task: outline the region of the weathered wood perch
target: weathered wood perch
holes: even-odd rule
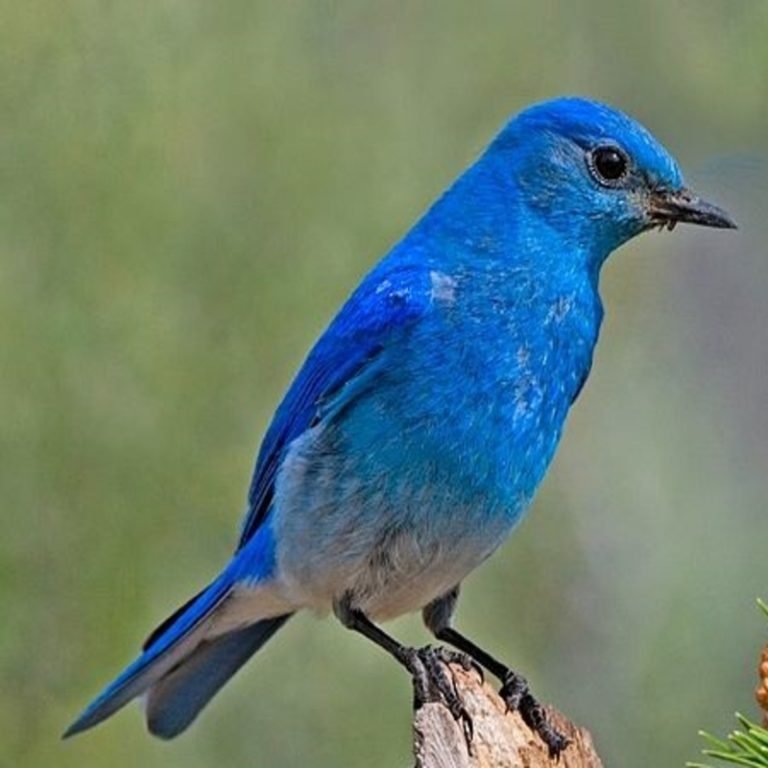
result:
[[[571,743],[556,762],[550,758],[544,745],[536,734],[532,733],[517,713],[507,713],[503,702],[488,683],[482,684],[476,673],[467,671],[459,666],[451,665],[450,669],[458,692],[473,721],[474,733],[470,751],[460,724],[455,721],[446,707],[438,703],[425,704],[415,712],[413,725],[416,768],[555,768],[602,768],[602,763],[594,748],[591,736],[586,730],[578,727],[552,708],[547,708],[548,717],[559,730],[570,738]]]

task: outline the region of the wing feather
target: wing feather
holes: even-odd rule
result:
[[[391,265],[385,260],[368,276],[346,303],[311,351],[277,410],[260,449],[248,494],[248,503],[238,545],[239,550],[249,541],[266,517],[272,500],[276,475],[288,446],[320,417],[326,418],[321,406],[330,399],[334,399],[333,412],[338,412],[340,400],[354,396],[356,389],[354,384],[387,347],[392,344],[427,311],[432,302],[430,278],[423,267],[412,265]]]

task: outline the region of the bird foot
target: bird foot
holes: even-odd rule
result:
[[[455,664],[462,667],[467,672],[473,672],[477,674],[481,683],[485,683],[485,673],[482,667],[467,653],[447,648],[442,646],[432,649],[437,658],[446,665]]]
[[[508,711],[519,711],[524,697],[530,693],[529,685],[525,677],[509,669],[503,679],[503,683],[501,688],[498,693],[505,703]]]
[[[569,745],[570,740],[551,725],[542,706],[532,694],[525,678],[510,670],[505,676],[502,687],[499,692],[507,707],[507,711],[518,711],[524,721],[542,740],[546,744],[551,759],[558,760],[560,753]]]
[[[455,721],[461,725],[467,745],[470,750],[473,737],[473,724],[471,716],[464,706],[458,693],[452,676],[447,665],[453,663],[458,664],[468,671],[478,669],[476,664],[465,654],[440,647],[425,646],[421,648],[405,648],[403,662],[413,676],[414,694],[414,705],[416,709],[426,703],[439,702],[449,710]]]

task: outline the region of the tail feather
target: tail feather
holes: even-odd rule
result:
[[[133,699],[147,693],[148,723],[152,733],[169,738],[185,728],[207,702],[242,665],[288,618],[293,606],[285,604],[270,584],[274,562],[274,542],[270,525],[262,525],[259,531],[235,557],[213,583],[167,618],[149,637],[143,647],[143,653],[116,678],[83,712],[64,734],[65,738],[95,726]]]
[[[208,702],[220,689],[245,663],[293,614],[285,614],[203,641],[177,668],[172,670],[151,686],[147,694],[145,705],[148,728],[153,735],[166,739],[173,738],[188,727]]]
[[[67,738],[95,726],[133,699],[142,694],[161,678],[167,674],[201,642],[208,626],[208,621],[214,612],[227,598],[231,590],[231,583],[220,578],[186,605],[183,612],[175,614],[176,620],[169,625],[164,622],[162,634],[153,633],[146,645],[143,653],[110,684],[101,693],[81,714],[62,736]]]

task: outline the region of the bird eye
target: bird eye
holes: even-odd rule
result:
[[[620,149],[614,146],[601,146],[591,151],[588,156],[588,162],[590,169],[599,183],[613,187],[628,174],[629,160],[626,154]]]

